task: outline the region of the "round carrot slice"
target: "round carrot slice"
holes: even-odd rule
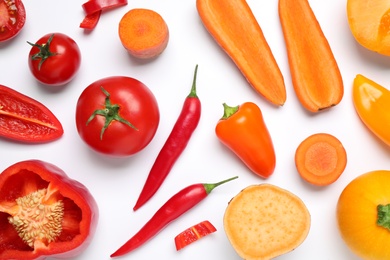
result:
[[[337,138],[332,135],[324,133],[318,133],[310,136],[301,142],[296,151],[295,156],[295,164],[298,172],[302,178],[313,185],[322,186],[328,185],[336,181],[344,171],[347,161],[347,154],[341,142]]]
[[[169,39],[169,31],[166,23],[160,14],[152,10],[138,8],[140,9],[132,9],[125,14],[120,21],[118,30],[120,41],[127,51],[134,57],[142,59],[149,59],[157,56],[163,52],[167,46]]]

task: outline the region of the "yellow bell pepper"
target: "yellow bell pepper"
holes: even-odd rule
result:
[[[384,87],[373,81],[359,74],[354,78],[353,89],[353,102],[355,109],[361,120],[377,137],[385,143],[390,146],[390,91]]]

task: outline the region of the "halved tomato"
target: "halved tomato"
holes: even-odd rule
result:
[[[19,33],[23,27],[25,23],[26,18],[26,14],[24,6],[21,0],[0,0],[0,42],[6,41],[11,39],[15,37]]]

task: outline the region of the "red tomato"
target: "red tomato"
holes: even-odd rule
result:
[[[47,85],[56,86],[67,84],[69,82],[73,79],[79,69],[81,62],[81,55],[80,50],[77,44],[73,39],[66,35],[61,33],[50,33],[39,39],[35,44],[29,43],[32,47],[29,54],[29,58],[28,62],[30,70],[36,79],[40,82]]]
[[[148,145],[154,136],[158,127],[160,116],[157,102],[152,92],[141,82],[133,78],[121,76],[115,76],[101,79],[89,85],[81,94],[78,100],[76,110],[76,124],[78,132],[83,141],[93,149],[101,153],[118,157],[129,156],[134,154],[140,151]]]
[[[24,6],[21,0],[0,0],[0,42],[2,42],[13,38],[20,32],[23,27],[25,23],[26,18],[26,14]]]

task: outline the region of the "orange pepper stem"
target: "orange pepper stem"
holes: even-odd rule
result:
[[[224,120],[228,119],[231,116],[238,111],[239,107],[240,106],[229,107],[231,106],[229,106],[225,103],[223,103],[224,111],[223,117],[220,119]]]
[[[390,204],[386,204],[388,205],[378,205],[377,208],[377,225],[378,225],[387,229],[390,230]]]

